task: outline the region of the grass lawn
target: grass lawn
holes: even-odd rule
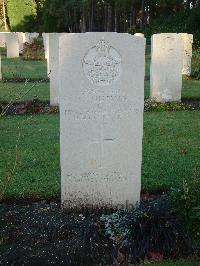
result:
[[[143,152],[142,183],[142,188],[148,191],[164,190],[181,184],[183,179],[189,178],[192,176],[200,176],[200,164],[199,160],[200,152],[199,148],[200,144],[199,132],[200,128],[200,112],[181,111],[179,112],[146,112],[144,115],[144,129]]]
[[[50,93],[49,82],[44,82],[40,83],[36,82],[30,82],[26,83],[26,84],[22,82],[18,83],[6,82],[7,83],[2,82],[1,84],[0,82],[0,102],[9,102],[10,100],[14,100],[18,98],[21,100],[30,100],[36,97],[42,101],[49,101],[50,99]]]
[[[182,99],[189,100],[189,99],[200,100],[200,80],[183,80],[182,95]]]
[[[16,145],[19,134],[21,135],[19,142],[17,155],[18,161],[14,177],[5,194],[5,198],[9,199],[24,197],[45,198],[56,197],[60,196],[59,142],[59,115],[50,115],[18,116],[10,117],[4,117],[1,121],[0,128],[1,132],[0,139],[1,144],[0,151],[1,162],[0,163],[0,178],[2,187],[6,178],[12,171],[16,155]],[[183,178],[187,179],[193,176],[197,176],[200,172],[199,158],[200,154],[199,146],[200,146],[199,132],[200,128],[200,113],[195,111],[191,112],[187,111],[179,112],[165,112],[145,113],[144,118],[144,134],[143,155],[142,178],[142,189],[152,192],[167,190],[182,183]]]
[[[40,79],[47,78],[47,63],[46,61],[34,60],[24,60],[20,57],[21,58],[7,58],[5,52],[6,54],[5,48],[0,48],[2,57],[2,77],[5,79],[17,79],[21,78],[32,79]]]

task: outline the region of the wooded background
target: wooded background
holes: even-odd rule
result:
[[[200,0],[123,0],[0,0],[1,26],[2,30],[20,31],[55,32],[75,32],[98,31],[105,31],[128,32],[132,33],[137,32],[143,32],[147,37],[154,33],[161,32],[186,32],[195,34],[195,44],[200,40]]]

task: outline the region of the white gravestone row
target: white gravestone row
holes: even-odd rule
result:
[[[144,91],[145,59],[145,38],[135,37],[127,34],[107,33],[86,33],[84,34],[67,34],[60,37],[60,65],[60,135],[61,150],[62,202],[65,207],[96,206],[124,207],[126,203],[133,205],[140,200],[143,121]]]
[[[0,47],[6,47],[7,49],[7,57],[10,58],[14,58],[19,57],[19,53],[23,54],[23,44],[26,42],[32,42],[35,37],[36,39],[39,35],[39,33],[31,33],[13,32],[1,32],[0,35]]]
[[[183,70],[187,68],[187,73],[189,76],[191,69],[192,45],[192,35],[186,34],[157,34],[152,36],[152,50],[151,73],[151,98],[158,102],[164,102],[179,101],[181,100],[182,78],[182,73],[184,74]],[[48,75],[50,72],[50,97],[52,105],[59,105],[59,84],[58,80],[59,78],[59,68],[58,51],[58,34],[51,34],[51,44],[49,49],[48,45],[48,50],[50,49],[50,55],[47,60],[48,70]],[[134,36],[143,37],[145,35],[138,33]],[[182,62],[180,68],[180,61]]]

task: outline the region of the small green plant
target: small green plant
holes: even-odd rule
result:
[[[195,239],[199,239],[200,237],[200,204],[199,206],[200,200],[200,195],[199,191],[200,185],[200,175],[196,174],[191,177],[187,180],[183,180],[182,185],[180,188],[172,191],[172,203],[178,212],[181,217],[183,217],[187,226],[192,233]]]
[[[127,263],[135,264],[143,260],[148,257],[156,256],[162,258],[177,257],[189,254],[190,248],[190,239],[185,229],[183,224],[172,207],[170,205],[170,200],[168,196],[164,195],[159,198],[159,199],[143,202],[137,207],[131,210],[119,210],[113,214],[101,216],[101,220],[104,224],[106,236],[112,240],[118,253],[125,258]]]

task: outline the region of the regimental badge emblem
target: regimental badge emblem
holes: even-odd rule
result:
[[[91,48],[86,54],[83,60],[83,69],[86,76],[93,84],[101,86],[106,86],[111,84],[117,80],[118,80],[121,74],[122,70],[122,61],[121,56],[117,50],[111,46],[110,47],[109,43],[102,39],[98,42],[96,46]]]

